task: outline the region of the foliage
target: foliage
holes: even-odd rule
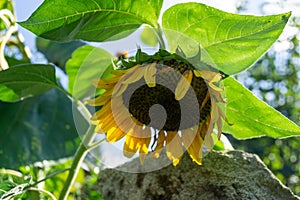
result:
[[[107,76],[119,58],[115,58],[105,50],[89,46],[82,46],[83,42],[73,41],[75,39],[100,42],[125,38],[143,25],[147,25],[145,30],[142,34],[142,39],[145,34],[155,36],[152,41],[143,39],[144,43],[154,46],[158,42],[161,49],[169,44],[169,51],[177,53],[180,48],[189,62],[200,68],[209,64],[226,75],[223,80],[228,104],[226,108],[227,119],[233,124],[226,126],[225,131],[231,133],[234,137],[247,139],[266,135],[275,138],[290,137],[300,135],[300,128],[272,108],[255,97],[233,78],[228,76],[245,70],[264,54],[278,38],[289,18],[291,13],[268,16],[246,16],[230,14],[199,3],[188,3],[175,5],[162,14],[162,25],[158,21],[163,0],[146,0],[138,1],[128,0],[118,1],[104,0],[87,1],[81,0],[73,1],[58,0],[54,1],[46,0],[41,5],[27,20],[19,24],[41,37],[49,40],[37,39],[38,49],[44,53],[49,62],[53,62],[66,71],[66,76],[69,81],[68,89],[62,88],[57,82],[55,75],[55,69],[52,65],[32,64],[23,59],[25,64],[15,66],[7,65],[6,60],[16,64],[16,57],[6,54],[6,58],[1,60],[0,65],[4,70],[0,71],[1,113],[0,121],[1,127],[0,137],[2,142],[0,147],[1,161],[1,167],[17,169],[21,166],[32,164],[37,161],[64,158],[76,152],[72,162],[61,163],[53,166],[49,169],[45,166],[38,170],[34,167],[28,170],[30,177],[35,177],[34,182],[39,181],[36,174],[41,173],[45,176],[50,175],[45,181],[44,189],[50,191],[61,199],[65,198],[70,192],[77,195],[72,185],[76,180],[82,183],[84,173],[80,166],[84,157],[90,149],[94,148],[99,143],[92,143],[94,134],[93,127],[85,121],[90,115],[82,100],[94,94],[89,90],[93,79]],[[11,177],[3,177],[4,183],[0,187],[3,193],[23,184],[29,187],[33,183],[22,176],[21,180],[6,182]],[[18,52],[26,58],[28,54],[22,41],[18,41]],[[65,172],[52,177],[53,172],[62,169],[69,171],[67,177]],[[83,123],[84,128],[79,130],[72,118]],[[77,131],[84,136],[78,145],[79,137]],[[91,177],[90,183],[94,181],[95,174],[90,173]],[[16,137],[21,144],[14,145]],[[66,42],[62,44],[56,43],[51,40]],[[11,22],[13,28],[16,22]],[[21,189],[20,193],[26,192]],[[73,56],[69,59],[71,52]],[[222,148],[222,144],[217,147]]]
[[[299,16],[294,15],[289,22],[289,26],[283,35],[270,51],[261,58],[252,68],[238,76],[238,79],[248,88],[267,103],[299,125],[300,109],[299,103],[300,101],[299,72],[300,68],[299,63]],[[238,140],[228,135],[233,147],[258,154],[264,162],[281,181],[289,187],[298,195],[300,194],[300,139],[299,137],[280,139],[276,139],[265,137],[256,139],[244,140]],[[266,6],[279,7],[285,6],[287,4],[273,4],[270,2],[263,5]],[[264,7],[262,7],[262,14],[265,14]],[[243,9],[246,9],[245,4]]]
[[[259,17],[255,16],[245,16],[232,14],[223,12],[214,8],[195,3],[177,4],[166,11],[163,15],[163,28],[167,29],[167,37],[172,51],[179,45],[185,52],[189,52],[191,42],[186,42],[186,38],[191,39],[200,44],[202,53],[202,61],[210,64],[221,71],[227,74],[233,74],[244,70],[254,63],[277,39],[291,15],[287,13],[279,15]],[[174,34],[174,31],[181,33],[179,34]],[[263,41],[264,45],[261,45]]]

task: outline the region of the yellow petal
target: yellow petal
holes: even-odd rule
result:
[[[135,138],[130,135],[128,135],[127,133],[126,138],[123,149],[123,155],[129,158],[130,158],[136,153],[137,149]]]
[[[115,76],[110,78],[104,79],[100,79],[103,80],[103,83],[114,84],[115,84],[119,81],[120,77],[121,76]],[[98,85],[102,83],[100,80]]]
[[[122,84],[127,84],[127,85],[138,81],[139,80],[144,76],[145,71],[145,67],[138,67],[140,68],[136,68],[136,70],[135,70],[131,73],[129,73],[125,74],[122,78]]]
[[[201,74],[198,70],[194,69],[193,72],[196,77],[201,77]]]
[[[115,87],[112,95],[115,97],[117,96],[121,96],[127,88],[128,85],[126,84],[117,84],[116,87]]]
[[[115,142],[119,140],[125,136],[127,134],[120,129],[118,128],[113,127],[115,128],[110,129],[107,133],[106,138],[108,142]]]
[[[188,70],[184,72],[176,88],[175,93],[175,98],[176,100],[180,100],[184,97],[188,90],[189,90],[190,86],[193,76],[193,75],[192,71]]]
[[[164,146],[165,139],[166,139],[165,135],[164,130],[160,130],[158,134],[157,143],[157,144],[153,152],[151,152],[150,156],[156,158],[158,158]]]
[[[204,140],[204,144],[212,151],[214,144],[213,137],[212,139],[211,133],[210,133],[206,135]]]
[[[214,98],[211,98],[211,122],[214,123],[216,122],[219,117],[218,106],[215,101]]]
[[[104,134],[104,133],[101,128],[100,126],[96,126],[95,129],[95,133],[97,133]]]
[[[178,164],[181,157],[183,153],[182,147],[181,140],[178,134],[177,135],[177,131],[169,131],[167,132],[166,143],[166,150],[168,158],[173,161],[173,165],[175,166]]]
[[[145,138],[139,137],[142,136],[145,134],[143,129],[141,129],[139,125],[135,125],[132,129],[131,132],[126,134],[126,140],[124,145],[123,154],[127,157],[131,157],[139,150],[140,153],[147,154],[148,152],[148,146],[150,142],[150,131],[148,132],[149,136],[148,134],[149,137]],[[142,157],[143,159],[143,156]]]
[[[127,70],[114,70],[110,72],[112,74],[118,76],[122,76],[128,72]]]
[[[140,147],[139,151],[140,163],[143,164],[147,154],[148,154],[149,145],[151,140],[151,135],[150,128],[145,128],[147,129],[143,130],[144,131],[143,135],[148,135],[148,137],[144,138],[140,138],[141,147]]]
[[[182,140],[184,145],[193,161],[200,165],[202,164],[202,145],[203,141],[199,134],[197,130],[186,129],[188,130],[182,130]]]
[[[108,132],[112,127],[117,127],[117,126],[112,116],[109,116],[103,123],[103,125],[101,127],[104,132]]]
[[[144,74],[144,78],[146,82],[146,84],[150,87],[155,87],[156,83],[155,80],[156,82],[156,75],[155,77],[156,71],[156,63],[152,63],[150,64],[146,66],[145,65],[146,69]]]
[[[207,92],[205,98],[202,102],[201,105],[200,110],[202,110],[205,106],[207,102],[210,98],[210,95],[208,91]]]
[[[210,120],[210,117],[208,116],[206,120],[207,121],[201,121],[199,125],[198,131],[197,135],[198,133],[202,138],[203,140],[208,132],[209,127],[210,123],[209,124]]]
[[[120,123],[118,123],[119,128],[123,131],[125,132],[129,132],[131,128],[132,129],[135,125],[135,124],[132,120],[132,119],[127,117]]]
[[[223,76],[219,73],[210,71],[201,70],[197,70],[197,75],[195,74],[195,76],[199,75],[201,76],[199,77],[201,77],[209,82],[214,82],[218,82],[214,80],[216,80],[216,77],[221,77]],[[195,69],[194,72],[195,73]]]
[[[98,120],[102,118],[108,114],[111,113],[111,106],[110,101],[109,103],[103,106],[100,110],[95,113],[94,114],[91,119],[94,120]]]
[[[97,80],[93,80],[92,82],[95,87],[100,89],[104,89],[108,90],[113,88],[115,86],[116,82],[111,83],[108,81],[100,79],[95,79]]]
[[[86,100],[86,103],[90,105],[91,106],[102,106],[106,104],[111,98],[110,96],[101,95],[99,96],[94,99]]]

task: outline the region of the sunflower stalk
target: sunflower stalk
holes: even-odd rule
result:
[[[93,143],[92,142],[95,136],[94,130],[94,126],[91,125],[86,132],[74,156],[74,158],[70,168],[68,176],[64,184],[63,188],[61,192],[58,200],[66,200],[70,192],[71,188],[74,183],[84,159],[89,150],[96,147],[97,146],[104,141],[105,140],[103,140]],[[86,118],[90,118],[91,114],[90,113],[86,107],[81,101],[77,100],[76,101],[77,105],[81,108],[83,114]]]
[[[90,126],[85,135],[76,152],[74,156],[74,157],[73,161],[69,170],[69,173],[59,197],[59,200],[66,200],[70,192],[71,188],[74,183],[80,169],[82,163],[88,151],[88,149],[87,144],[91,143],[94,137],[94,127],[92,126]]]
[[[156,30],[155,28],[156,33],[158,37],[159,47],[161,49],[166,49],[165,39],[164,41],[163,36],[163,31],[160,25]]]

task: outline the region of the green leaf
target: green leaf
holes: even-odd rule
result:
[[[285,26],[291,14],[290,13],[268,16],[255,16],[231,14],[199,3],[186,3],[182,4],[178,4],[168,9],[164,14],[162,20],[171,51],[175,51],[178,45],[185,51],[191,51],[191,46],[196,53],[200,44],[201,52],[202,60],[227,74],[235,74],[247,68],[263,55],[278,38]]]
[[[106,51],[102,49],[96,47],[90,46],[83,46],[74,52],[71,59],[66,63],[66,68],[67,74],[69,78],[69,82],[68,89],[73,96],[80,99],[88,96],[95,95],[95,88],[92,84],[92,80],[102,78],[108,77],[109,72],[113,70],[113,66],[111,64],[113,56]]]
[[[14,102],[19,100],[20,98],[13,90],[9,88],[4,85],[0,85],[0,99],[1,101],[10,102]]]
[[[43,93],[53,88],[60,88],[56,82],[55,74],[55,70],[52,65],[30,64],[25,64],[23,65],[13,66],[6,70],[0,71],[0,85],[1,91],[5,92],[3,95],[1,92],[0,100],[9,102],[17,100],[17,96],[19,101],[21,99]],[[12,90],[16,94],[14,95],[12,94]]]
[[[158,27],[158,22],[157,22],[163,1],[161,0],[126,0],[128,1],[120,0],[95,0],[91,1],[81,0],[72,1],[68,0],[46,0],[41,5],[30,17],[27,21],[18,23],[37,35],[49,39],[63,41],[77,39],[81,39],[91,41],[103,41],[109,39],[119,39],[130,34],[143,24],[148,24],[154,27]],[[121,33],[118,38],[115,36]]]
[[[149,26],[145,26],[142,33],[141,34],[141,40],[144,44],[154,47],[158,44],[158,40],[157,35],[156,35],[154,30],[150,27]]]
[[[29,62],[24,60],[19,60],[13,57],[5,56],[5,58],[9,66],[13,66],[17,65],[26,64]]]
[[[23,101],[15,103],[0,103],[0,108],[1,112],[0,119],[0,125],[1,129],[0,136],[0,167],[17,169],[18,167],[34,163],[34,162],[44,160],[55,160],[73,155],[79,143],[79,138],[73,118],[73,114],[82,118],[82,127],[87,127],[88,123],[83,121],[84,119],[76,109],[72,109],[72,102],[65,94],[57,90],[51,90],[49,92],[39,96],[27,99]]]
[[[36,46],[39,51],[43,53],[49,62],[53,63],[57,66],[64,70],[65,70],[65,64],[68,59],[71,58],[72,53],[78,48],[84,45],[85,43],[80,41],[60,42],[44,39],[40,37],[36,37]]]
[[[239,139],[247,139],[256,137],[267,136],[274,138],[283,138],[293,136],[300,136],[300,128],[294,123],[273,108],[269,106],[264,102],[260,100],[256,97],[247,89],[239,83],[233,78],[229,77],[224,80],[225,91],[227,100],[226,109],[226,116],[229,122],[233,124],[232,126],[225,124],[223,131],[231,133],[235,137]]]

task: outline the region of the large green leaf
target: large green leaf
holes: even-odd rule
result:
[[[49,62],[53,63],[57,66],[64,70],[65,70],[65,65],[66,61],[70,58],[73,52],[78,48],[84,45],[85,43],[81,41],[60,42],[45,39],[38,37],[36,39],[36,45],[38,50],[43,53]]]
[[[170,48],[173,52],[178,45],[184,50],[188,51],[194,45],[200,45],[202,49],[202,58],[204,62],[212,65],[227,74],[233,74],[242,71],[247,68],[263,55],[278,38],[287,22],[290,16],[290,13],[268,16],[255,16],[231,14],[199,3],[186,3],[182,4],[178,4],[168,9],[163,16],[163,27],[165,30]],[[198,51],[197,46],[194,51]]]
[[[0,167],[17,169],[19,166],[24,165],[31,164],[36,161],[45,160],[57,159],[73,155],[79,143],[79,137],[74,122],[72,113],[72,102],[65,94],[54,89],[46,93],[36,97],[30,98],[20,102],[14,103],[0,103],[0,108],[1,112],[0,119]],[[74,108],[73,112],[78,112]],[[76,114],[77,118],[80,114]]]
[[[90,46],[83,46],[74,52],[71,59],[66,63],[66,68],[67,74],[69,78],[69,82],[68,89],[73,96],[77,98],[82,98],[96,94],[95,93],[95,88],[92,84],[92,80],[102,78],[104,78],[113,68],[111,64],[112,56],[111,54],[104,50],[96,47]]]
[[[0,89],[1,91],[0,100],[5,101],[15,101],[46,92],[52,88],[57,87],[55,88],[60,88],[56,82],[55,74],[55,70],[52,65],[30,64],[25,64],[23,65],[13,66],[6,70],[0,71]]]
[[[239,139],[245,139],[263,136],[268,136],[274,138],[281,138],[293,136],[300,136],[300,128],[294,123],[273,108],[269,106],[265,103],[256,97],[247,89],[239,83],[233,78],[229,77],[224,80],[225,91],[227,100],[226,111],[226,115],[229,122],[234,124],[230,126],[226,124],[223,130],[230,133],[235,137]]]
[[[158,26],[157,22],[162,4],[163,0],[125,0],[92,0],[94,1],[78,0],[74,1],[68,0],[45,0],[42,4],[31,16],[28,20],[20,23],[20,25],[40,36],[48,39],[64,41],[64,40],[81,39],[91,41],[103,41],[109,39],[118,39],[131,33],[143,24],[148,24],[154,27]],[[116,37],[120,32],[122,34]]]

